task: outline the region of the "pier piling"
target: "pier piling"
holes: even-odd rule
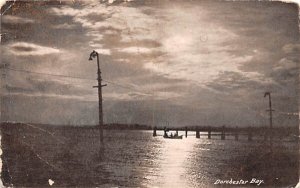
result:
[[[235,140],[238,141],[239,137],[237,130],[235,133]]]
[[[199,130],[196,130],[196,138],[200,138],[200,134]]]
[[[153,132],[153,137],[156,137],[157,135],[156,131],[157,129],[158,128],[154,127]]]
[[[225,140],[225,132],[222,132],[221,135],[221,140]]]
[[[222,129],[221,136],[221,140],[225,140],[225,126],[223,126]]]
[[[185,127],[185,135],[186,139],[187,137],[188,132],[187,127]]]

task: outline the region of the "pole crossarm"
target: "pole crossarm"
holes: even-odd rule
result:
[[[108,86],[107,85],[107,84],[103,84],[103,85],[100,86],[102,87]],[[99,86],[93,86],[93,88],[98,88]]]

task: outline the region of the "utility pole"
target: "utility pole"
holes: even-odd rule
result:
[[[270,142],[271,150],[272,152],[272,147],[273,131],[273,126],[272,117],[272,113],[274,110],[272,108],[271,96],[271,92],[265,92],[264,97],[269,96],[269,109],[266,111],[269,111],[269,116],[270,120],[269,118],[270,124]]]
[[[102,87],[106,86],[107,84],[102,85],[101,83],[102,81],[100,68],[99,57],[99,53],[94,50],[93,50],[90,55],[89,59],[90,61],[94,59],[96,56],[97,60],[97,71],[98,79],[97,77],[98,83],[98,85],[97,86],[93,86],[93,88],[98,88],[98,93],[99,111],[99,124],[100,138],[101,144],[103,141],[103,115],[102,98]]]

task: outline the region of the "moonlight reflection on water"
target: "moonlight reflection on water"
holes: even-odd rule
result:
[[[158,158],[160,165],[159,179],[153,179],[153,182],[149,182],[156,187],[189,187],[189,182],[186,176],[187,172],[188,160],[189,156],[195,145],[197,140],[191,137],[187,139],[186,138],[180,139],[164,139],[160,137],[156,139],[162,139],[162,143],[161,145],[162,151]],[[179,135],[181,135],[180,133],[179,131]]]

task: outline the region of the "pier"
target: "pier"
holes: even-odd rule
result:
[[[175,128],[157,127],[153,127],[153,137],[159,136],[157,132],[160,131],[184,131],[184,135],[186,138],[192,136],[197,138],[198,139],[203,138],[212,139],[212,137],[216,138],[220,138],[222,140],[226,140],[229,136],[232,140],[232,138],[237,141],[240,140],[241,136],[245,137],[248,141],[252,141],[259,137],[261,139],[265,141],[270,139],[275,138],[281,139],[285,137],[292,136],[295,132],[294,128],[275,128],[271,129],[267,127],[246,127],[242,128],[234,127],[228,127],[224,126],[220,127],[205,126],[197,126],[199,127],[194,126],[192,127]],[[192,134],[188,134],[191,133],[192,131]]]

